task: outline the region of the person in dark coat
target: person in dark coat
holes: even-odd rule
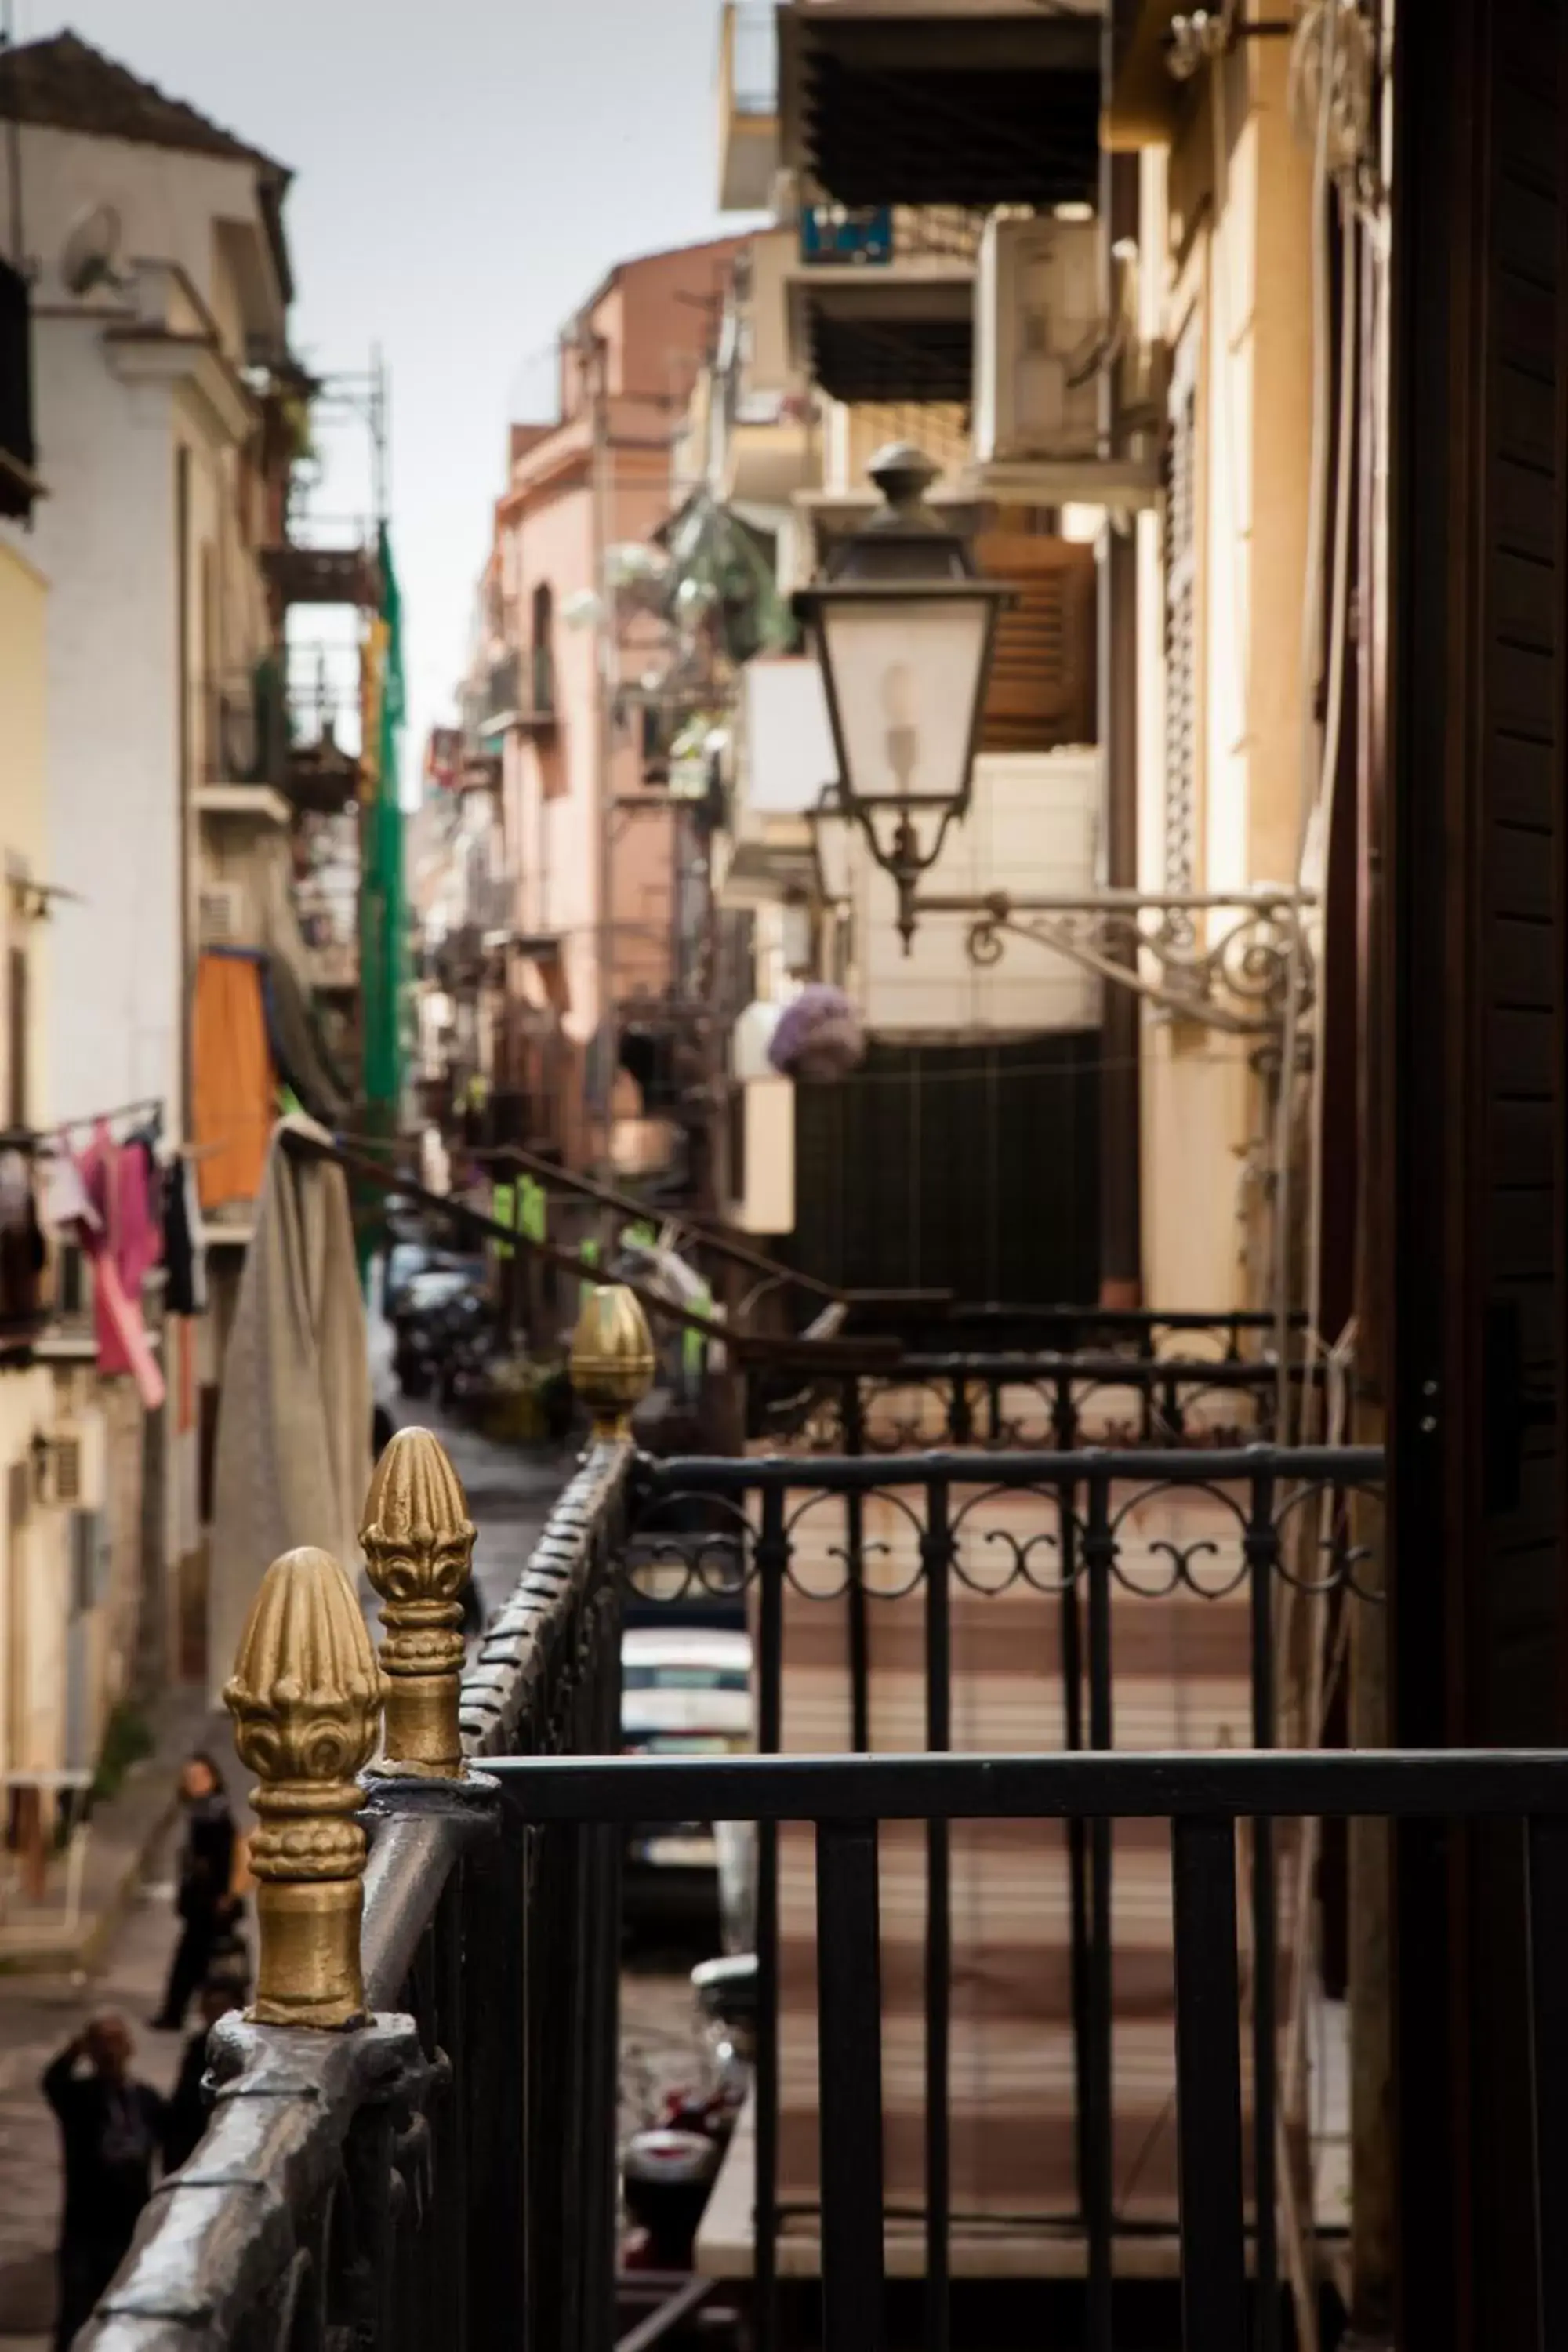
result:
[[[160,2011],[150,2021],[156,2031],[180,2031],[190,2001],[211,1971],[215,1945],[233,1936],[243,1906],[236,1889],[238,1835],[218,1768],[209,1754],[194,1752],[183,1767],[181,1791],[185,1809],[185,1830],[180,1862],[176,1905],[183,1926]]]
[[[207,2047],[211,2026],[246,1998],[243,1986],[216,1977],[202,1987],[199,2002],[201,2026],[188,2038],[175,2086],[165,2107],[162,2140],[163,2174],[170,2174],[187,2160],[204,2134],[210,2110],[201,2090],[207,2065]]]
[[[95,2019],[46,2069],[41,2084],[59,2124],[65,2179],[64,2210],[58,2254],[58,2296],[55,2338],[57,2352],[67,2352],[129,2249],[136,2221],[151,2192],[153,2163],[163,2129],[164,2103],[157,2093],[131,2075],[132,2037],[123,2017],[108,2011]],[[90,2072],[79,2071],[84,2059]]]

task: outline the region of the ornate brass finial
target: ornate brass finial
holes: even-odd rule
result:
[[[256,1999],[248,2018],[260,2024],[341,2028],[359,2022],[365,2013],[359,1942],[366,1837],[355,1816],[363,1799],[354,1778],[375,1751],[384,1685],[356,1596],[342,1566],[324,1551],[306,1547],[282,1555],[268,1568],[258,1592],[223,1700],[236,1720],[235,1744],[241,1759],[259,1776],[252,1799],[260,1824],[251,1845],[250,1864],[257,1880],[259,1952]]]
[[[463,1777],[458,1712],[465,1650],[460,1595],[469,1578],[475,1532],[463,1487],[445,1449],[432,1432],[410,1427],[394,1435],[379,1460],[367,1496],[360,1538],[372,1583],[381,1599],[384,1630],[379,1659],[387,1679],[385,1743],[388,1769],[437,1779]]]
[[[573,1339],[569,1374],[575,1392],[591,1409],[595,1442],[622,1441],[630,1436],[632,1412],[651,1388],[657,1361],[646,1317],[637,1295],[624,1286],[595,1286],[585,1301]]]

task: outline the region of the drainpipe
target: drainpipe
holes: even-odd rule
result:
[[[607,556],[611,530],[609,461],[608,345],[583,317],[577,330],[578,351],[588,381],[591,428],[590,487],[592,499],[594,580],[600,608],[595,626],[596,669],[595,776],[596,830],[597,901],[595,927],[598,1066],[604,1089],[598,1121],[598,1171],[605,1175],[612,1166],[611,1102],[614,1062],[613,749],[614,635]]]

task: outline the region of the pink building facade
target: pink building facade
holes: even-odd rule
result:
[[[696,375],[705,358],[738,239],[725,239],[626,262],[613,270],[562,337],[560,421],[511,427],[507,488],[497,503],[486,596],[494,710],[486,735],[500,753],[499,785],[511,899],[510,944],[493,950],[490,1040],[493,1090],[511,1101],[529,1140],[559,1148],[571,1165],[608,1156],[612,1129],[636,1125],[641,1099],[614,1063],[616,1010],[658,998],[669,984],[675,918],[675,816],[647,782],[636,683],[657,646],[658,625],[627,618],[605,592],[605,551],[649,541],[681,493],[672,479],[671,449]]]

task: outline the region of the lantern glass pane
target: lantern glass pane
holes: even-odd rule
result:
[[[957,803],[964,794],[991,611],[989,600],[975,596],[908,598],[896,595],[825,601],[822,614],[825,652],[836,700],[844,785],[854,799],[934,803]]]

